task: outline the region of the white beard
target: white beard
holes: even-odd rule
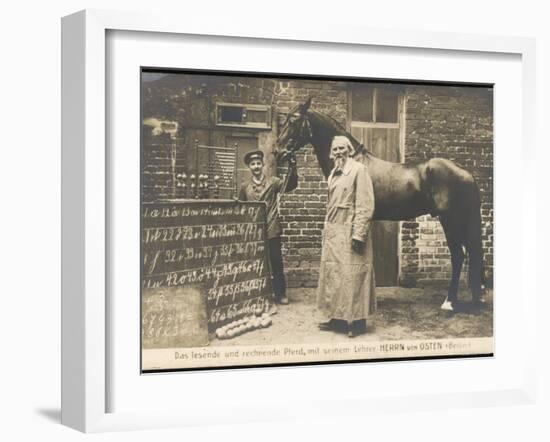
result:
[[[338,157],[334,158],[334,161],[336,170],[342,170],[346,162],[347,158],[348,157],[343,156],[342,157]]]

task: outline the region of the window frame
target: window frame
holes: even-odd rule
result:
[[[349,130],[352,122],[355,127],[362,127],[369,128],[367,127],[386,128],[400,128],[400,119],[403,106],[403,101],[404,93],[402,90],[397,93],[397,111],[396,122],[377,122],[377,114],[378,92],[384,86],[371,83],[366,83],[371,87],[373,92],[372,105],[372,111],[373,121],[369,121],[353,120],[353,89],[358,86],[354,85],[350,85],[348,88],[348,110]]]

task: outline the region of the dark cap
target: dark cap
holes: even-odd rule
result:
[[[249,165],[252,160],[258,159],[262,161],[263,162],[264,157],[264,153],[259,150],[255,150],[257,151],[252,151],[247,153],[244,157],[244,161],[246,165]]]

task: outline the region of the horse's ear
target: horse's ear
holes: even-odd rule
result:
[[[304,103],[300,105],[300,113],[303,115],[307,112],[311,104],[312,98],[313,97],[309,97]]]

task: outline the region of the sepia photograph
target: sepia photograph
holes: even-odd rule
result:
[[[144,373],[205,369],[493,356],[493,84],[447,83],[361,78],[164,69],[159,67],[141,68],[141,169],[140,173],[141,279],[141,338],[141,368]]]

